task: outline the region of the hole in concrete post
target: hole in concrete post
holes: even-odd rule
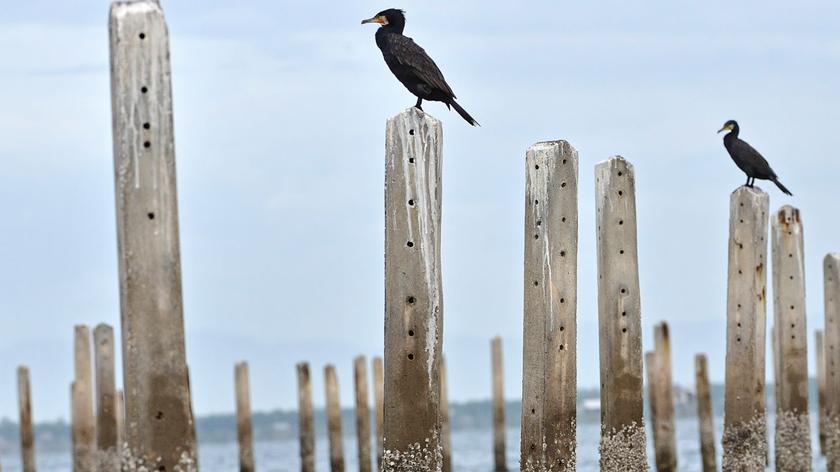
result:
[[[562,350],[560,351],[564,350],[564,345],[561,344],[559,347],[559,350]]]
[[[408,205],[413,206],[414,206],[414,201],[413,199],[409,199],[408,201]]]
[[[539,284],[539,282],[537,281],[535,281],[533,282],[534,286],[538,286]]]
[[[618,171],[618,176],[622,176],[623,174],[623,172],[622,171]]]
[[[537,171],[539,169],[539,165],[535,165],[534,167]]]
[[[151,142],[149,141],[145,141],[143,144],[144,148],[150,148],[151,146]]]
[[[622,250],[624,249],[620,250],[620,254],[624,255],[622,254],[624,254],[624,250]]]
[[[139,32],[139,39],[144,40],[146,37],[145,33],[141,32],[140,34]]]
[[[619,220],[618,224],[621,225],[623,225],[623,220]]]
[[[623,316],[621,317],[626,317],[627,313],[626,311],[623,311],[621,315]]]
[[[150,123],[147,122],[143,124],[143,128],[147,130],[150,129]]]
[[[408,335],[413,337],[415,333],[414,330],[409,330],[408,333]]]
[[[537,234],[535,234],[534,237],[534,239],[539,239],[539,235]]]
[[[561,222],[565,222],[566,221],[566,217],[562,217],[561,220]]]
[[[537,226],[541,226],[541,220],[537,220],[536,223]]]
[[[562,162],[564,164],[568,163],[567,162],[567,159],[563,159]]]
[[[618,193],[619,196],[623,196],[623,191],[619,190]]]
[[[141,93],[145,94],[146,93],[148,92],[148,88],[146,86],[142,86],[141,89]]]
[[[412,304],[412,305],[416,303],[416,298],[413,296],[409,296],[407,299],[407,303]]]
[[[414,129],[410,129],[409,132],[410,135],[414,135],[415,133]]]
[[[562,326],[559,328],[561,332],[565,330],[565,328],[566,327]]]
[[[624,288],[621,288],[620,291],[621,294],[624,294],[628,291]]]
[[[410,159],[409,157],[409,163],[413,163],[415,162],[415,158],[411,157]]]
[[[155,218],[155,214],[153,212],[149,212],[147,215],[147,216],[149,220],[153,220]]]
[[[407,244],[407,247],[413,247],[414,245],[415,244],[411,241],[409,241],[405,244]]]
[[[625,333],[627,332],[627,328],[622,328],[622,332]]]
[[[739,321],[737,324],[737,327],[741,327],[741,323]]]
[[[408,355],[408,359],[410,360],[414,360],[414,355],[413,353],[409,353]]]
[[[565,298],[561,298],[560,301],[561,304],[565,303]],[[561,329],[562,331],[562,326]]]
[[[534,203],[536,205],[540,204],[539,203],[539,200],[536,200],[535,198]]]
[[[163,412],[161,411],[157,411],[155,418],[158,420],[162,420],[164,416]]]
[[[564,250],[561,250],[560,255],[561,257],[565,257],[566,253]]]
[[[561,183],[561,188],[565,188],[566,187],[566,183],[564,182]]]
[[[742,340],[740,339],[742,338],[738,337],[736,338],[737,342],[739,342]]]

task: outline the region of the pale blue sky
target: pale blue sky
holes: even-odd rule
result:
[[[730,117],[741,121],[742,136],[764,153],[795,197],[790,199],[768,186],[773,210],[788,202],[802,208],[806,239],[809,330],[822,324],[821,256],[840,247],[838,216],[840,127],[840,4],[831,1],[647,2],[465,1],[405,2],[250,1],[163,2],[171,33],[188,356],[193,376],[195,409],[199,414],[233,410],[233,362],[250,359],[254,409],[295,407],[294,363],[305,358],[313,362],[316,403],[323,404],[320,372],[324,362],[337,362],[345,404],[350,404],[352,355],[380,353],[383,335],[383,199],[384,121],[415,101],[389,73],[373,41],[374,27],[361,27],[358,21],[392,5],[408,10],[407,32],[435,58],[464,106],[484,126],[473,129],[438,103],[425,108],[444,122],[443,266],[445,306],[445,340],[454,402],[489,396],[489,337],[505,337],[508,397],[519,397],[521,360],[524,152],[529,144],[546,139],[567,139],[580,151],[579,385],[593,388],[598,380],[593,168],[596,162],[620,153],[636,164],[642,298],[646,346],[652,344],[650,325],[663,318],[673,323],[675,376],[682,384],[692,383],[692,355],[702,349],[710,355],[712,379],[723,379],[727,218],[729,193],[744,181],[714,133]],[[73,324],[119,321],[112,165],[106,2],[69,3],[37,0],[5,4],[0,23],[0,312],[0,404],[0,417],[17,415],[13,370],[20,362],[32,365],[35,420],[67,417]]]

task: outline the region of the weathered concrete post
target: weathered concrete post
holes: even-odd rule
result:
[[[330,463],[332,472],[344,472],[345,466],[343,447],[343,440],[338,383],[335,367],[332,365],[327,365],[324,372],[325,376],[326,404],[326,409],[328,424],[329,452]]]
[[[740,187],[732,193],[730,201],[727,313],[727,343],[725,384],[725,408],[723,448],[723,471],[764,470],[767,456],[765,388],[766,279],[766,261],[768,210],[768,195],[757,188]]]
[[[772,220],[772,253],[774,308],[774,322],[777,374],[775,381],[777,394],[776,399],[777,415],[776,419],[775,452],[776,469],[782,471],[811,471],[810,423],[808,406],[807,331],[806,327],[803,231],[799,210],[789,206],[783,206]]]
[[[29,372],[28,368],[24,366],[20,366],[17,371],[17,375],[20,421],[19,425],[20,431],[22,472],[36,472],[35,450],[32,420],[31,389]]]
[[[171,85],[168,32],[163,13],[157,0],[118,1],[112,4],[110,15],[110,34],[113,136],[119,259],[124,378],[125,382],[127,459],[134,463],[128,466],[144,466],[168,471],[196,469],[195,440],[185,353]]]
[[[359,470],[361,472],[371,472],[371,450],[370,446],[371,436],[370,417],[368,387],[367,362],[365,356],[358,356],[354,361],[354,375],[356,410],[356,431],[357,435]]]
[[[493,433],[493,443],[495,472],[506,472],[507,468],[506,464],[505,417],[504,390],[503,365],[502,338],[496,337],[491,340],[492,389]]]
[[[817,416],[818,414],[818,429],[820,453],[824,456],[825,454],[826,439],[825,422],[825,404],[826,400],[825,396],[826,380],[825,354],[824,345],[824,336],[822,330],[816,330],[815,335],[816,378],[817,387],[818,393],[817,397],[818,401]]]
[[[671,354],[668,324],[663,320],[655,326],[654,331],[655,348],[654,355],[655,359],[654,366],[656,373],[653,384],[648,387],[656,392],[655,397],[656,401],[651,403],[656,468],[658,472],[677,471],[677,458],[672,379]]]
[[[96,403],[97,411],[96,418],[97,458],[98,470],[102,472],[109,471],[115,472],[120,470],[120,458],[118,454],[117,420],[114,345],[114,332],[111,326],[104,324],[99,324],[94,330],[94,355],[96,374]]]
[[[384,448],[383,469],[387,471],[420,470],[441,471],[441,462],[439,412],[440,402],[440,360],[443,337],[443,302],[440,255],[442,127],[439,121],[418,109],[411,108],[388,120],[386,133],[385,206],[385,315]]]
[[[697,354],[695,357],[695,375],[699,428],[700,444],[703,472],[717,472],[715,445],[712,402],[711,397],[708,373],[707,360],[705,354]]]
[[[524,330],[521,437],[520,442],[520,462],[522,471],[559,471],[574,470],[576,466],[576,322],[578,217],[577,200],[578,178],[578,153],[566,140],[535,143],[526,152],[524,294]]]
[[[74,373],[75,371],[73,406],[73,432],[75,440],[74,455],[74,472],[87,472],[96,470],[95,456],[96,448],[96,427],[93,409],[93,390],[92,363],[90,343],[91,339],[90,331],[88,326],[75,326],[74,333]]]
[[[840,472],[840,253],[827,254],[824,260],[824,284],[825,312],[824,351],[826,372],[825,403],[826,417],[825,421],[826,443],[826,453],[829,472]]]
[[[600,347],[601,405],[601,470],[647,471],[645,428],[643,418],[643,382],[641,316],[637,245],[635,187],[635,179],[633,165],[619,155],[596,165],[597,242],[598,252],[598,292]]]
[[[124,391],[118,390],[116,398],[116,419],[117,441],[117,457],[123,457],[121,456],[125,435],[125,414]]]
[[[448,390],[448,382],[445,358],[442,357],[440,369],[440,385],[441,389],[440,396],[440,418],[441,438],[442,460],[442,472],[452,472],[452,459],[451,430],[449,413]]]
[[[296,367],[298,384],[298,403],[301,470],[303,472],[315,472],[315,439],[311,380],[309,367],[308,363],[298,363]]]
[[[384,440],[383,435],[384,405],[384,371],[383,360],[380,356],[373,359],[373,377],[374,389],[375,433],[377,470],[382,471],[383,444]]]
[[[237,427],[239,450],[239,454],[240,472],[254,472],[255,466],[253,447],[253,434],[250,399],[249,374],[248,363],[243,361],[235,364],[235,388]]]

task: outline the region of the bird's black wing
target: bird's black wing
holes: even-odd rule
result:
[[[775,178],[776,175],[765,158],[748,143],[740,139],[736,139],[732,144],[731,153],[739,158],[745,166],[749,168],[748,172],[757,177],[765,179]]]
[[[455,94],[447,83],[441,71],[425,50],[414,42],[411,38],[401,35],[392,34],[387,36],[387,41],[393,57],[401,66],[410,70],[412,74],[425,83],[445,93],[453,98],[456,98]]]

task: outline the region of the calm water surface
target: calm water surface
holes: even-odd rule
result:
[[[454,471],[475,472],[489,472],[493,469],[491,431],[460,431],[452,433]],[[297,440],[274,442],[259,442],[255,443],[257,469],[262,472],[295,472],[299,470]],[[684,418],[677,421],[679,461],[679,471],[700,471],[698,428],[696,419]],[[238,452],[236,443],[224,444],[201,444],[199,452],[199,459],[202,472],[233,472],[238,470]],[[598,471],[598,454],[599,426],[595,424],[580,424],[578,428],[578,471]],[[63,472],[71,470],[69,453],[38,454],[38,471],[43,472]],[[509,429],[507,433],[508,467],[512,470],[516,470],[518,455],[518,429]],[[348,471],[358,470],[355,439],[346,436],[344,446]],[[317,470],[329,471],[326,437],[320,437],[316,446]],[[19,458],[14,454],[5,453],[0,461],[4,472],[20,472]],[[815,456],[814,471],[825,470],[825,460]],[[719,445],[722,432],[722,418],[716,418],[717,440]],[[812,431],[812,449],[815,444],[816,433]],[[649,453],[652,467],[653,454]],[[773,425],[773,419],[769,418],[769,424]],[[648,438],[649,449],[652,440]],[[718,446],[718,456],[722,452]]]

